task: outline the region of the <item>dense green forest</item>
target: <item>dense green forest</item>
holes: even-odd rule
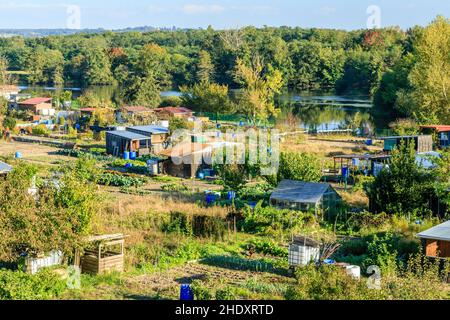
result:
[[[276,28],[268,27],[260,29],[249,27],[237,30],[188,30],[140,32],[110,32],[29,38],[18,37],[0,38],[0,82],[13,81],[17,74],[30,84],[60,85],[64,83],[81,86],[100,85],[119,85],[124,88],[121,99],[125,102],[139,103],[153,107],[157,105],[161,88],[174,87],[183,87],[185,92],[210,92],[217,102],[229,88],[248,88],[248,98],[258,91],[259,106],[246,106],[247,113],[255,117],[273,113],[270,99],[284,88],[300,90],[307,89],[335,89],[340,95],[357,92],[373,96],[377,106],[395,110],[399,116],[411,117],[421,122],[450,122],[449,82],[450,56],[450,21],[443,17],[438,17],[429,26],[413,28],[405,31],[398,28],[349,31],[321,29],[307,29],[284,27]]]

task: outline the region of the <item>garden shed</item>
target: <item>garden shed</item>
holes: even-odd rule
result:
[[[416,235],[421,239],[424,250],[425,255],[429,257],[438,258],[450,258],[450,220],[448,221],[424,231]]]
[[[110,234],[108,235],[103,235],[93,236],[86,239],[86,247],[82,256],[78,250],[75,254],[75,265],[80,267],[82,273],[97,274],[101,274],[114,271],[123,272],[124,266],[124,242],[125,236],[122,234]]]
[[[304,212],[313,211],[316,215],[321,211],[328,217],[332,216],[337,213],[342,203],[342,199],[329,183],[318,183],[290,180],[282,180],[272,194],[270,198],[270,203],[274,206],[283,209],[290,209],[304,211]]]
[[[428,125],[426,126],[421,126],[421,131],[427,134],[431,133],[436,135],[436,140],[438,147],[443,148],[450,147],[450,125]]]
[[[415,147],[416,152],[420,152],[420,153],[432,151],[433,149],[433,139],[431,135],[416,135],[414,136],[393,136],[381,138],[384,142],[384,148],[383,148],[385,152],[391,152],[394,148],[399,146],[403,142],[407,145],[413,142]]]
[[[161,152],[164,148],[164,144],[169,136],[169,129],[165,127],[153,125],[145,125],[143,126],[139,126],[127,127],[126,130],[140,135],[146,136],[150,138],[150,145],[152,153],[157,153]]]
[[[138,156],[146,155],[150,153],[151,141],[150,137],[139,134],[133,132],[121,130],[117,130],[115,131],[110,131],[106,132],[106,149],[107,153],[111,155],[120,157],[126,152],[136,152]]]

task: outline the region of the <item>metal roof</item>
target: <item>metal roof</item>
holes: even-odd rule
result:
[[[300,181],[288,180],[282,180],[272,194],[270,199],[280,200],[292,202],[303,203],[311,203],[315,204],[319,202],[330,186],[328,183],[316,183]]]
[[[417,237],[425,239],[441,240],[446,241],[450,241],[450,220],[448,221],[417,234]]]
[[[127,139],[132,140],[150,140],[150,137],[139,134],[129,131],[120,130],[117,130],[113,131],[108,131],[107,133]]]
[[[168,128],[162,127],[163,126],[150,125],[146,125],[144,126],[137,126],[129,127],[126,129],[136,130],[148,133],[155,134],[167,133],[169,132]]]
[[[10,165],[3,162],[0,162],[0,173],[7,173],[11,171],[12,171],[13,167]]]

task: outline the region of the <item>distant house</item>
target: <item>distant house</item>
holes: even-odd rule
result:
[[[13,95],[17,95],[18,94],[20,90],[19,87],[18,87],[14,85],[0,85],[0,97],[2,97],[6,99],[6,100],[10,100]]]
[[[159,108],[155,109],[155,112],[161,117],[165,117],[169,118],[173,117],[180,118],[184,118],[188,119],[193,117],[194,115],[194,111],[184,107],[162,107],[164,108]]]
[[[138,157],[139,156],[147,155],[151,153],[151,138],[140,134],[124,130],[118,130],[114,131],[110,131],[106,132],[106,150],[108,154],[118,157],[122,157],[125,152],[136,152]]]
[[[330,216],[338,212],[342,200],[338,193],[327,183],[318,183],[290,180],[283,180],[273,192],[270,198],[270,204],[281,209],[289,209],[298,210],[306,212],[313,212],[317,215],[320,211],[324,212],[324,216]]]
[[[211,168],[211,161],[213,146],[208,144],[198,143],[182,143],[174,147],[164,150],[158,155],[168,157],[168,160],[163,163],[163,172],[172,176],[184,178],[195,178],[200,170]]]
[[[0,161],[0,176],[5,176],[13,170],[13,167],[10,165],[6,163]]]
[[[22,101],[17,104],[17,107],[19,111],[31,111],[34,115],[47,116],[52,116],[55,114],[55,110],[52,106],[52,98],[38,97],[37,98],[33,98]]]
[[[431,133],[435,133],[437,136],[437,141],[438,147],[442,148],[446,147],[450,147],[450,125],[429,125],[425,126],[420,126],[422,132],[427,134]]]
[[[433,149],[433,140],[431,135],[416,135],[412,136],[393,136],[380,138],[384,141],[384,152],[391,152],[395,148],[401,145],[402,141],[407,145],[413,142],[415,147],[416,152],[420,152],[420,153],[432,151]]]
[[[133,118],[141,116],[141,117],[148,116],[154,114],[154,110],[143,106],[126,106],[116,111],[116,118],[117,122],[123,122],[125,117],[129,118]]]
[[[422,240],[423,249],[426,256],[436,258],[436,257],[445,258],[450,258],[450,220],[441,224],[424,231],[416,235]]]
[[[156,154],[160,152],[165,149],[164,144],[169,136],[169,129],[161,126],[151,125],[146,125],[142,126],[137,126],[127,127],[126,130],[132,132],[149,137],[151,142],[151,152]]]

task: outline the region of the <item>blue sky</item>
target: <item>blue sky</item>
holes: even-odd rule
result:
[[[146,25],[160,27],[185,27],[192,28],[212,26],[217,29],[240,27],[249,25],[260,26],[278,26],[282,25],[306,27],[318,27],[344,29],[357,29],[366,28],[368,16],[367,9],[371,4],[380,7],[381,26],[398,26],[406,28],[416,25],[426,25],[439,14],[450,18],[450,0],[279,0],[223,0],[219,1],[209,0],[0,0],[0,28],[66,28],[70,17],[67,12],[67,5],[77,5],[80,9],[80,24],[82,28],[98,28],[113,29]]]

